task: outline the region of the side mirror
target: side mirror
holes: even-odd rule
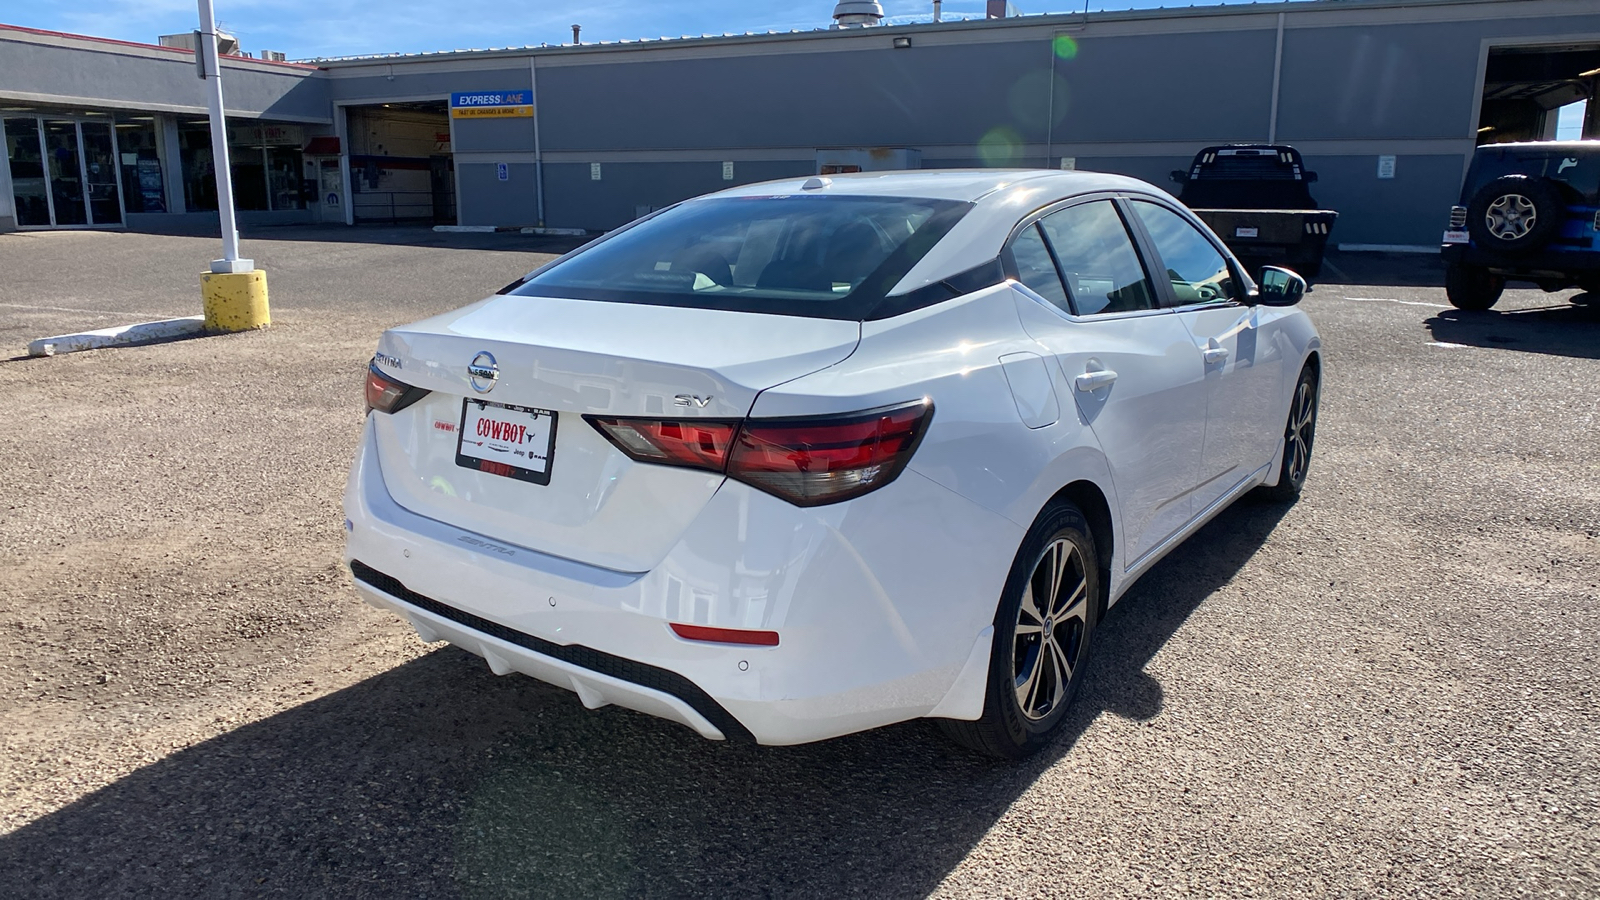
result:
[[[1303,178],[1306,183],[1314,183],[1318,181],[1318,176],[1316,172],[1312,171],[1305,171],[1303,174]]]
[[[1187,180],[1187,172],[1183,170],[1172,170],[1170,173],[1170,180],[1179,184],[1184,184]]]
[[[1307,282],[1293,271],[1279,267],[1267,266],[1262,270],[1257,301],[1264,306],[1287,307],[1296,305],[1302,299],[1307,288]]]

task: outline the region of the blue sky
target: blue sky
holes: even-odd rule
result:
[[[291,58],[514,46],[571,41],[570,25],[582,23],[584,41],[819,28],[830,23],[834,0],[538,0],[444,0],[214,0],[220,25],[239,37],[245,51],[282,50]],[[17,1],[0,4],[0,23],[150,43],[160,34],[192,31],[198,18],[195,0],[53,0],[29,3]],[[892,21],[926,20],[931,11],[931,0],[880,0]],[[1024,13],[1081,11],[1081,0],[1023,0],[1014,4]],[[1170,0],[1090,0],[1090,9],[1121,9],[1188,5]],[[944,0],[945,17],[982,17],[984,0]]]

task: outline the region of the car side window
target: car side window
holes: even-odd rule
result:
[[[1012,254],[1016,267],[1019,281],[1065,312],[1071,313],[1071,307],[1053,259],[1036,225],[1032,225],[1017,235],[1012,245]]]
[[[1068,293],[1079,315],[1143,310],[1155,307],[1153,287],[1139,258],[1125,224],[1110,199],[1076,205],[1046,216],[1039,222],[1059,263]]]
[[[1200,231],[1172,210],[1146,201],[1134,200],[1131,204],[1154,244],[1173,289],[1177,305],[1182,306],[1212,302],[1228,302],[1239,298],[1239,292],[1226,259]]]

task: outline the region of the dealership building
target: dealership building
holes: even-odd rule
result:
[[[1583,109],[1583,135],[1600,138],[1600,3],[1590,0],[1338,0],[1021,16],[977,20],[876,24],[873,3],[848,0],[835,8],[818,1],[816,30],[288,61],[282,53],[235,47],[222,63],[231,177],[242,224],[409,222],[474,226],[608,229],[681,199],[737,184],[815,173],[914,167],[1050,167],[1117,172],[1162,185],[1204,145],[1279,141],[1297,146],[1319,178],[1313,190],[1320,206],[1340,211],[1333,241],[1349,248],[1434,247],[1475,145],[1485,142],[1554,137],[1558,109]],[[203,88],[186,35],[145,45],[0,25],[0,109],[8,164],[0,168],[0,230],[65,228],[189,230],[216,226],[215,170]]]

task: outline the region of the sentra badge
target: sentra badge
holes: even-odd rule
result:
[[[498,366],[494,356],[486,350],[478,353],[467,367],[468,378],[472,388],[479,393],[487,393],[492,390],[498,378]]]

